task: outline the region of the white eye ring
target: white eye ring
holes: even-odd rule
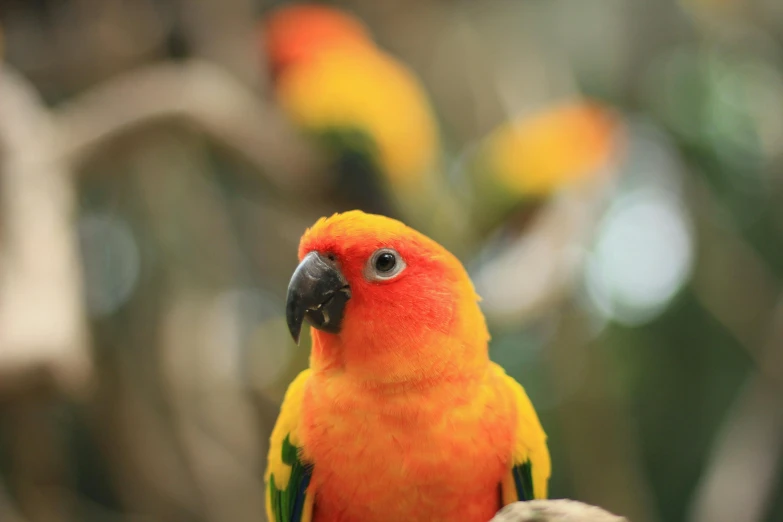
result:
[[[374,252],[369,259],[364,272],[365,278],[369,281],[386,281],[397,277],[407,266],[401,255],[395,250],[391,248],[382,248]]]

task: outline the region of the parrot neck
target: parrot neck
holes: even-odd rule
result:
[[[476,303],[463,306],[448,331],[422,328],[416,336],[416,329],[392,329],[379,336],[377,331],[372,335],[357,335],[331,334],[312,329],[313,341],[310,364],[314,372],[326,376],[338,376],[348,379],[361,388],[387,391],[421,389],[449,383],[465,386],[471,382],[483,379],[489,367],[488,344],[489,336],[483,316]]]

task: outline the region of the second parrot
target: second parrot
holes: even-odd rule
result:
[[[294,123],[317,141],[332,160],[335,174],[333,197],[342,209],[357,208],[390,216],[411,218],[421,194],[432,193],[440,167],[440,143],[437,124],[427,94],[414,73],[402,63],[375,45],[368,29],[359,19],[346,12],[328,6],[313,4],[298,4],[277,9],[264,18],[263,43],[278,102]]]

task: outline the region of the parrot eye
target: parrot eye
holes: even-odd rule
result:
[[[398,275],[406,266],[404,261],[397,251],[389,248],[383,248],[376,251],[370,258],[365,271],[365,277],[371,281],[380,281],[392,279]]]
[[[385,273],[392,270],[396,264],[396,259],[394,255],[390,253],[382,253],[376,258],[375,265],[376,271]]]

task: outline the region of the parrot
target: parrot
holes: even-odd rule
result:
[[[276,8],[263,18],[260,45],[264,50],[276,102],[294,125],[317,143],[331,161],[335,175],[330,196],[342,211],[353,208],[414,222],[425,229],[443,213],[455,214],[459,209],[447,208],[442,163],[442,146],[438,121],[427,92],[416,74],[402,62],[376,45],[368,27],[351,13],[330,6],[314,4],[295,4]]]
[[[605,104],[585,97],[575,97],[557,101],[539,110],[517,116],[495,128],[475,151],[470,172],[476,198],[471,220],[486,239],[475,249],[468,268],[476,287],[485,298],[484,312],[495,324],[506,323],[517,325],[533,320],[559,303],[576,279],[579,258],[571,253],[586,248],[597,218],[603,210],[603,195],[618,172],[624,150],[625,125],[621,116]]]
[[[519,500],[546,499],[551,466],[546,434],[524,388],[488,357],[489,332],[473,285],[460,260],[434,240],[398,220],[353,209],[318,219],[301,237],[298,250],[299,263],[290,279],[285,306],[287,328],[298,345],[304,321],[310,325],[311,348],[309,365],[289,384],[271,435],[265,475],[267,517],[272,522],[437,522],[442,521],[487,522],[504,506]]]
[[[586,180],[591,180],[603,175],[618,149],[621,125],[619,119],[610,108],[594,100],[578,98],[559,101],[531,113],[518,115],[496,127],[479,145],[469,168],[476,200],[480,206],[473,214],[478,228],[486,232],[495,228],[499,223],[510,222],[513,227],[525,226],[530,218],[555,195]]]

